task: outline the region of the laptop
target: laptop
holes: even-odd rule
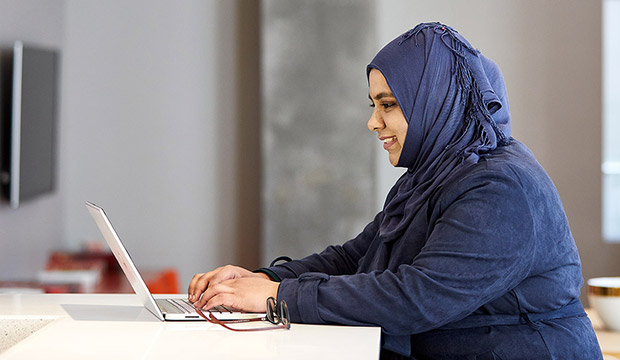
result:
[[[107,216],[102,208],[90,202],[85,202],[90,213],[136,294],[137,294],[144,307],[161,320],[170,320],[174,321],[185,320],[201,320],[205,320],[197,314],[193,306],[187,299],[187,297],[154,298],[139,273],[130,256],[113,227]],[[222,306],[203,311],[213,313],[219,320],[227,320],[251,318],[264,316],[264,314],[242,312],[238,310]]]

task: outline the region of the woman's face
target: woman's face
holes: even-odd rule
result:
[[[408,124],[394,96],[381,72],[376,69],[371,69],[369,76],[369,96],[372,102],[371,106],[374,110],[368,122],[368,126],[369,130],[377,132],[379,140],[383,142],[384,149],[388,151],[390,164],[396,166],[400,157],[407,132]]]

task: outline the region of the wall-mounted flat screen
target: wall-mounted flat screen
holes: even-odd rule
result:
[[[21,202],[52,191],[55,186],[55,132],[57,111],[58,55],[57,51],[29,46],[18,41],[14,44],[10,55],[4,55],[2,70],[2,129],[0,149],[2,153],[2,173],[0,177],[4,193],[13,208],[17,208]]]

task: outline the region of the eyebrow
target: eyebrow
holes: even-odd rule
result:
[[[382,93],[378,93],[375,97],[376,100],[379,100],[386,97],[394,97],[393,93],[391,92],[380,92]],[[371,101],[372,99],[372,98],[369,93],[369,95],[368,96]]]

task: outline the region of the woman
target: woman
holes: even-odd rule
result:
[[[374,111],[367,125],[383,143],[392,165],[408,168],[389,193],[383,209],[359,236],[340,246],[330,246],[321,253],[254,272],[231,266],[196,275],[189,285],[189,298],[198,306],[230,305],[246,310],[265,311],[265,298],[273,296],[288,302],[292,322],[382,326],[382,358],[453,359],[602,359],[596,336],[578,298],[583,283],[579,258],[560,199],[549,177],[524,145],[510,137],[510,118],[503,79],[497,66],[478,52],[456,30],[438,23],[422,23],[382,48],[368,67],[369,95]]]

